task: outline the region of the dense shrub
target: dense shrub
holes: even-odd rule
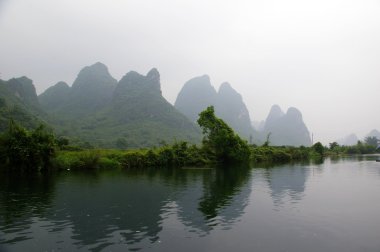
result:
[[[257,163],[264,162],[282,162],[297,161],[309,159],[310,155],[311,149],[302,146],[298,148],[294,147],[282,147],[264,146],[259,147],[251,147],[251,157],[252,161]]]
[[[0,161],[2,165],[12,169],[17,169],[30,171],[33,170],[38,170],[46,168],[50,165],[50,159],[54,156],[55,152],[56,143],[54,135],[42,125],[35,129],[36,130],[29,131],[10,120],[8,131],[0,136]]]

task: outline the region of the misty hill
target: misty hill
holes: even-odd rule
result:
[[[66,101],[67,103],[70,92],[70,88],[68,84],[64,82],[61,81],[45,90],[42,94],[38,96],[39,102],[42,107],[46,110],[51,112],[59,109],[64,106],[64,105]]]
[[[338,139],[336,142],[340,145],[349,146],[356,145],[359,140],[359,139],[356,134],[351,134],[341,139]]]
[[[258,131],[260,131],[264,130],[265,125],[265,121],[264,120],[258,121],[254,121],[256,120],[252,121],[251,120],[251,124],[254,129]]]
[[[5,84],[11,94],[12,95],[17,97],[24,105],[32,107],[36,110],[39,106],[38,99],[34,85],[32,80],[24,76],[23,77],[17,78],[13,78],[4,83]]]
[[[56,85],[48,89],[42,94],[39,97],[42,108],[51,114],[57,114],[62,118],[75,119],[80,118],[98,110],[105,106],[110,101],[117,83],[116,79],[111,76],[106,66],[99,62],[84,68],[80,71],[71,88],[66,83],[62,82],[57,83]]]
[[[365,136],[370,137],[377,137],[375,138],[380,139],[380,132],[378,130],[374,129]]]
[[[192,122],[196,122],[199,113],[211,105],[216,105],[217,96],[217,92],[211,84],[210,79],[208,75],[204,75],[202,76],[193,78],[186,82],[179,93],[176,100],[174,105],[176,109],[177,109],[190,119]]]
[[[251,125],[251,121],[249,113],[247,108],[243,101],[243,99],[241,95],[233,89],[229,83],[225,82],[226,83],[222,83],[219,89],[216,104],[216,115],[224,120],[238,133],[243,137],[249,140],[249,137],[252,133],[253,129]]]
[[[210,79],[207,75],[196,77],[186,82],[178,95],[174,106],[192,121],[195,122],[198,118],[198,114],[212,104],[214,106],[216,115],[222,119],[234,129],[238,134],[247,139],[252,134],[253,130],[248,110],[244,103],[241,95],[232,88],[230,84],[226,82],[222,84],[217,92],[211,84]]]
[[[23,126],[27,128],[34,128],[44,121],[40,119],[43,113],[39,106],[35,88],[32,81],[26,77],[21,77],[19,78],[13,78],[7,81],[0,80],[0,131],[4,131],[8,127],[9,121],[11,118]]]
[[[343,138],[336,140],[337,143],[341,145],[348,146],[352,146],[357,144],[360,139],[358,138],[356,134],[350,134]],[[377,137],[379,140],[380,138],[380,133],[378,130],[374,129],[373,129],[365,136],[368,137]]]
[[[270,133],[270,145],[278,145],[305,146],[310,146],[311,144],[310,134],[303,120],[301,112],[297,109],[293,107],[289,108],[285,114],[278,105],[273,105],[271,109],[265,122],[263,133],[266,135]]]
[[[109,73],[105,65],[98,63],[81,70],[71,88],[61,82],[48,89],[39,97],[41,104],[49,113],[53,119],[52,121],[59,134],[68,136],[101,147],[112,147],[127,148],[146,147],[156,145],[163,141],[170,142],[177,140],[185,140],[197,143],[200,139],[200,130],[163,98],[161,91],[160,76],[157,70],[153,69],[145,76],[133,71],[129,72],[117,83]]]

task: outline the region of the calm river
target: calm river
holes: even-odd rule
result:
[[[90,173],[67,171],[49,175],[29,177],[18,175],[13,176],[0,174],[0,251],[190,251],[270,251],[311,252],[332,251],[337,252],[380,251],[380,162],[375,162],[376,156],[368,156],[333,160],[328,159],[321,163],[282,165],[267,167],[231,167],[223,169],[157,169],[133,171],[102,171]]]

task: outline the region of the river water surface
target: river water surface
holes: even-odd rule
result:
[[[248,167],[229,167],[214,169],[158,169],[122,171],[75,172],[71,171],[36,176],[8,175],[0,174],[0,251],[219,251],[301,251],[332,251],[337,252],[380,251],[380,162],[375,162],[376,156],[368,156],[329,160],[319,163]]]

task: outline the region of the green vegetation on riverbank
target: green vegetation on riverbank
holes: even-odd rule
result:
[[[53,133],[41,126],[34,130],[29,131],[10,120],[8,131],[0,136],[0,166],[15,170],[33,171],[47,169],[68,169],[73,170],[121,168],[168,167],[203,166],[230,163],[239,163],[251,161],[255,163],[282,162],[290,162],[314,159],[320,159],[328,155],[361,154],[374,153],[376,149],[375,143],[378,139],[366,139],[365,143],[360,142],[355,146],[340,146],[335,143],[330,144],[329,149],[318,142],[311,147],[269,146],[269,140],[262,146],[250,146],[243,140],[222,120],[215,116],[213,107],[209,107],[201,113],[198,122],[203,131],[204,138],[201,146],[192,145],[183,141],[168,145],[164,144],[161,146],[148,149],[122,150],[106,149],[108,150],[94,149],[86,150],[68,145],[68,140],[64,138],[55,138]]]
[[[169,145],[157,148],[133,150],[100,150],[96,149],[92,150],[60,151],[52,160],[52,168],[59,169],[77,169],[128,168],[157,167],[165,167],[204,166],[213,163],[213,161],[206,157],[201,149],[194,145],[189,146],[187,142],[180,142],[169,146]]]
[[[378,147],[378,142],[379,140],[375,137],[367,137],[362,141],[358,141],[356,145],[349,146],[339,145],[338,143],[334,142],[329,144],[329,147],[325,147],[325,150],[328,155],[351,155],[358,154],[356,155],[365,154],[370,154],[379,153],[380,149],[376,147]]]

